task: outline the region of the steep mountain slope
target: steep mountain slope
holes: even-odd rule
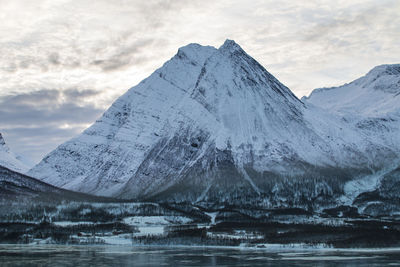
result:
[[[149,77],[120,97],[104,114],[99,120],[79,136],[61,145],[42,160],[29,174],[49,183],[66,188],[96,194],[131,199],[154,199],[158,200],[222,202],[271,206],[294,205],[328,205],[335,202],[343,193],[345,183],[363,174],[372,172],[397,159],[399,147],[390,147],[369,136],[359,134],[357,127],[345,121],[341,117],[314,106],[306,106],[288,89],[241,49],[235,42],[227,40],[219,49],[192,44],[179,49],[177,54]],[[370,155],[369,150],[376,152]]]
[[[3,166],[10,169],[20,172],[25,172],[29,170],[29,167],[19,159],[19,157],[14,154],[7,145],[1,133],[0,134],[0,166]]]

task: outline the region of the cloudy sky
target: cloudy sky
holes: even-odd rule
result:
[[[179,47],[192,42],[219,47],[227,38],[233,39],[298,96],[308,95],[313,88],[339,85],[361,76],[377,64],[400,63],[400,0],[329,0],[325,1],[219,0],[186,1],[180,0],[167,1],[159,0],[134,1],[126,0],[52,0],[18,1],[0,0],[0,129],[12,149],[17,153],[37,161],[57,146],[80,132],[96,120],[117,97],[151,73],[174,55]]]

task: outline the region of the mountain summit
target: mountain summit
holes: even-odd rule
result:
[[[396,152],[386,146],[373,156],[365,152],[372,147],[381,148],[381,144],[368,136],[358,136],[357,130],[343,122],[339,116],[331,114],[315,106],[307,106],[232,40],[228,40],[219,48],[190,44],[179,49],[177,54],[151,75],[117,99],[102,117],[80,135],[61,145],[42,160],[29,174],[51,184],[83,192],[128,199],[222,203],[259,204],[265,206],[332,204],[343,192],[344,184],[355,177],[355,173],[369,172],[392,160]],[[367,169],[358,167],[369,164]]]

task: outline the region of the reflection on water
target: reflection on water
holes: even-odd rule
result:
[[[41,246],[19,245],[0,245],[0,266],[7,266],[51,266],[128,266],[235,266],[288,266],[292,265],[301,266],[369,266],[400,265],[400,249],[374,250],[333,250],[281,250],[220,248],[206,247],[202,248],[194,247],[142,247],[120,246],[71,246],[45,245]]]

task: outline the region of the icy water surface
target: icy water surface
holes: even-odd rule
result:
[[[44,245],[40,246],[18,245],[0,245],[0,266],[192,266],[300,266],[400,266],[400,249],[374,250],[336,250],[332,249],[314,250],[294,250],[286,249],[282,250],[254,249],[181,247],[142,247],[120,246],[61,246]]]

